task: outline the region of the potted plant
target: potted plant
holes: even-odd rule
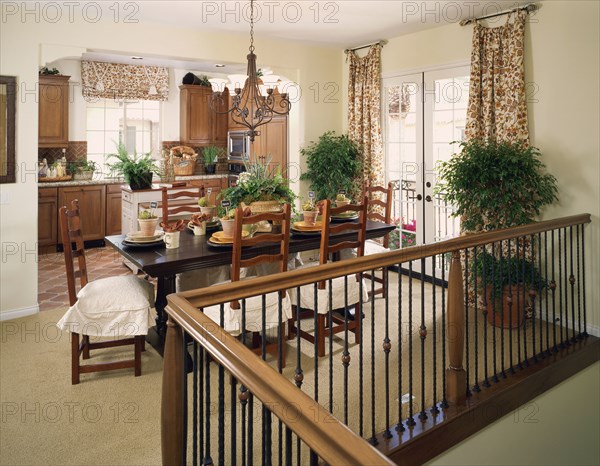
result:
[[[211,218],[215,216],[216,211],[216,207],[215,205],[210,203],[208,197],[204,196],[205,197],[201,197],[198,201],[198,204],[200,208],[201,213],[206,215],[210,215]]]
[[[308,147],[301,149],[301,154],[306,157],[307,171],[302,174],[300,179],[310,181],[310,189],[315,192],[317,199],[334,199],[339,191],[345,190],[351,197],[355,198],[360,195],[360,187],[359,178],[361,170],[360,152],[355,143],[351,141],[347,135],[336,136],[334,132],[325,132],[317,142],[312,142]]]
[[[203,155],[205,170],[207,174],[214,174],[216,170],[216,164],[218,160],[219,156],[224,150],[220,147],[216,146],[207,146],[203,151]]]
[[[149,153],[140,156],[135,153],[133,155],[129,155],[124,144],[121,141],[117,146],[117,154],[109,154],[109,158],[116,158],[117,162],[108,165],[109,169],[114,173],[123,177],[133,190],[147,189],[151,187],[153,173],[159,174],[159,170]]]
[[[317,206],[315,206],[313,202],[309,200],[303,203],[302,207],[303,213],[303,219],[306,224],[311,226],[315,225],[317,217],[319,214],[319,210]]]
[[[486,304],[488,321],[491,325],[508,329],[520,327],[525,320],[527,311],[531,306],[529,299],[529,291],[545,287],[546,283],[532,261],[513,255],[500,257],[485,250],[473,263],[474,273],[471,278],[471,283],[481,298],[479,299]],[[485,293],[485,302],[482,298]]]
[[[89,160],[85,160],[78,162],[73,162],[69,164],[69,170],[73,175],[73,180],[91,180],[95,171],[99,168],[95,161]]]
[[[542,207],[557,200],[557,182],[555,177],[545,172],[545,167],[540,158],[540,153],[537,148],[518,143],[485,141],[474,139],[467,142],[460,142],[461,152],[454,154],[449,161],[443,162],[439,165],[439,175],[440,181],[436,187],[436,191],[444,195],[446,201],[455,206],[456,210],[452,215],[461,217],[461,231],[466,232],[476,232],[504,228],[531,223],[540,213]]]
[[[154,236],[158,223],[158,217],[150,210],[142,210],[138,215],[138,221],[141,233],[144,236]]]
[[[345,194],[341,193],[340,193],[336,195],[335,202],[337,207],[345,206],[349,204],[350,204],[351,200]]]

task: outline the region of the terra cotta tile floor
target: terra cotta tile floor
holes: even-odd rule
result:
[[[38,301],[41,311],[51,310],[63,307],[68,307],[69,303],[66,280],[66,271],[63,253],[40,253],[38,267]],[[132,272],[122,264],[121,256],[110,247],[86,249],[86,260],[88,271],[88,279],[93,280],[106,277],[120,275],[126,275]]]

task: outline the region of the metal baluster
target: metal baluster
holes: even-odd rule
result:
[[[398,421],[396,429],[399,433],[405,430],[402,420],[402,349],[403,345],[402,336],[402,274],[401,265],[399,262],[398,267],[398,304],[397,308],[398,322],[398,384]]]
[[[573,227],[572,224],[569,228],[570,238],[570,271],[569,282],[571,286],[571,301],[572,323],[572,335],[571,342],[574,343],[577,341],[575,323],[575,283],[574,268],[573,245]]]
[[[478,265],[477,250],[477,246],[473,248],[474,257],[473,258],[473,279],[474,287],[473,285],[474,305],[474,346],[475,350],[474,361],[474,382],[473,391],[480,392],[478,369],[479,369],[478,363],[479,359],[479,344],[478,311],[478,302],[477,269]],[[434,357],[434,366],[435,364],[435,355]],[[434,305],[435,303],[435,297],[434,299]],[[434,316],[434,322],[435,320],[435,314]]]
[[[385,429],[383,434],[384,438],[391,438],[392,436],[390,429],[390,395],[389,362],[389,357],[392,345],[389,336],[389,279],[389,274],[386,269],[383,274],[384,286],[385,329],[385,334],[383,346],[385,357],[385,390],[386,394],[385,399],[385,408],[386,416]],[[372,327],[375,327],[374,322],[372,322]]]
[[[359,436],[363,437],[364,431],[363,432],[364,416],[364,357],[363,346],[362,341],[358,348],[359,350]],[[362,295],[364,291],[363,289],[362,274],[359,285],[361,304],[361,310],[362,308]],[[361,338],[362,339],[364,334],[363,329],[363,320],[361,317],[359,323]],[[371,300],[375,299],[373,295]]]
[[[409,416],[406,422],[407,426],[413,427],[416,423],[413,417],[413,354],[412,324],[412,305],[413,301],[412,288],[412,277],[413,279],[412,260],[409,263],[409,320],[408,324],[409,330],[409,403]]]
[[[292,431],[286,425],[285,430],[285,465],[287,466],[291,466],[292,464]]]
[[[317,403],[319,398],[318,383],[318,363],[319,353],[318,355],[319,345],[318,343],[320,336],[318,324],[319,317],[318,312],[318,284],[316,281],[313,285],[313,296],[314,300],[313,305],[314,313],[313,311],[314,329],[314,350],[313,354],[314,368],[314,393],[313,398]],[[330,324],[331,327],[331,321]]]
[[[496,383],[499,382],[497,367],[497,342],[496,319],[496,298],[495,275],[496,262],[495,255],[495,243],[492,243],[491,283],[492,288],[491,292],[492,310],[492,315],[494,324],[492,325],[493,329],[492,333],[493,339],[493,368],[494,372],[493,379]]]
[[[542,244],[541,239],[541,233],[537,233],[538,255],[538,272],[536,273],[537,287],[538,306],[539,312],[539,354],[538,354],[541,359],[545,359],[545,354],[543,348],[543,323],[542,292],[542,253],[541,248]]]
[[[426,261],[424,257],[421,260],[421,323],[419,333],[421,344],[421,411],[418,418],[422,421],[425,421],[428,417],[426,413],[425,402],[425,341],[427,334],[427,329],[425,323],[425,285]]]
[[[551,267],[552,279],[550,283],[550,289],[552,293],[552,312],[553,334],[553,344],[554,342],[553,351],[555,354],[558,350],[557,343],[556,320],[556,292],[555,269],[555,230],[552,230],[551,235]]]
[[[521,275],[523,279],[522,295],[522,299],[523,305],[525,310],[527,310],[526,291],[526,283],[525,268],[527,259],[526,252],[526,245],[527,237],[523,236],[523,260],[521,266]],[[529,364],[528,358],[527,341],[527,320],[525,315],[523,326],[523,364],[519,367],[527,367]]]
[[[535,285],[535,239],[533,233],[530,237],[532,253],[531,268],[531,283],[529,292],[532,324],[532,353],[534,362],[538,362],[536,351],[536,337],[535,314],[535,301],[537,293],[534,287]]]
[[[483,293],[483,303],[482,310],[483,316],[484,343],[483,347],[484,353],[484,376],[483,387],[491,387],[488,377],[489,370],[488,365],[488,316],[489,312],[487,290],[487,268],[486,259],[487,253],[485,244],[482,248],[482,271]]]
[[[271,411],[269,410],[263,405],[263,415],[265,420],[264,422],[266,426],[265,438],[265,442],[263,450],[264,452],[262,465],[269,466],[272,464],[272,424]]]
[[[297,348],[296,354],[297,356],[297,363],[294,378],[296,386],[301,389],[304,377],[301,365],[301,320],[300,316],[302,307],[301,306],[302,303],[301,298],[301,291],[300,287],[296,287],[297,297],[297,303],[298,303],[296,311],[296,326]],[[297,436],[296,440],[296,444],[297,464],[300,464],[301,454],[301,443],[299,438]]]
[[[549,312],[549,296],[548,273],[548,239],[547,230],[544,233],[544,275],[545,293],[546,315],[546,341],[547,347],[546,351],[548,356],[551,354],[550,347],[550,342],[549,327],[550,323]]]
[[[465,301],[465,358],[466,380],[466,395],[467,397],[471,396],[470,384],[470,380],[469,335],[469,250],[465,248],[465,260],[464,279],[465,291],[464,295]]]
[[[284,360],[283,362],[283,343],[284,335],[282,334],[284,327],[282,324],[283,320],[282,297],[281,293],[278,293],[278,324],[277,329],[278,349],[277,353],[278,363],[278,370],[281,375]],[[283,424],[280,418],[278,421],[278,463],[276,464],[282,465],[282,454],[283,450],[282,435]]]
[[[437,254],[431,257],[432,261],[432,300],[433,334],[432,350],[433,358],[433,404],[430,410],[431,414],[437,414],[439,411],[437,400],[437,323],[436,294],[437,290],[436,279],[436,270]]]
[[[206,353],[205,362],[205,436],[205,455],[202,464],[205,465],[212,465],[213,461],[211,455],[211,421],[210,423],[211,415],[211,393],[210,370],[210,361],[211,359],[208,353]],[[187,430],[183,431],[187,433]]]
[[[586,271],[585,264],[585,227],[583,224],[581,230],[582,264],[582,268],[583,272],[582,277],[582,285],[583,307],[584,333],[583,331],[584,338],[588,336],[587,327],[587,318],[586,295],[586,287],[585,282],[586,276],[585,269]]]
[[[569,338],[569,318],[568,289],[568,265],[567,261],[568,257],[567,250],[567,232],[566,227],[563,230],[563,240],[564,262],[564,296],[565,326],[565,332],[564,345],[567,347],[571,345]],[[563,283],[560,284],[563,286]]]
[[[254,463],[253,457],[254,449],[253,447],[254,443],[254,398],[253,394],[248,392],[248,431],[247,452],[248,464],[251,465]]]
[[[219,453],[218,462],[219,466],[224,466],[225,448],[224,435],[225,431],[224,424],[225,400],[224,375],[224,367],[219,364],[218,367],[218,447]],[[224,329],[224,304],[220,304],[220,327]]]
[[[348,311],[347,313],[348,305],[348,278],[346,274],[344,277],[344,308],[347,312],[344,312],[344,349],[342,357],[342,363],[344,367],[344,424],[348,425],[348,368],[351,358],[348,349]]]
[[[266,361],[266,352],[267,354],[266,345],[267,338],[266,331],[266,296],[264,293],[261,297],[261,351],[262,359]]]
[[[368,442],[375,446],[378,443],[375,436],[375,411],[376,407],[375,394],[375,327],[375,297],[374,293],[375,289],[375,272],[373,269],[371,272],[371,437]]]
[[[446,394],[446,372],[445,368],[447,367],[446,362],[446,306],[445,291],[446,287],[445,274],[445,255],[441,254],[441,270],[442,292],[441,296],[442,306],[441,312],[442,328],[442,400],[440,406],[444,409],[448,407],[448,404]]]
[[[511,241],[512,240],[508,239],[508,260],[507,267],[508,271],[507,275],[508,281],[508,298],[507,302],[509,307],[509,357],[510,371],[513,375],[515,372],[513,362],[513,336],[512,338],[513,321],[512,317],[513,296],[512,292],[513,286],[511,278],[512,264],[512,260]],[[516,284],[519,281],[515,280]]]
[[[183,357],[182,362],[183,366],[182,377],[181,383],[183,384],[183,400],[184,404],[183,408],[182,425],[182,430],[185,434],[183,435],[182,450],[182,458],[187,462],[187,454],[188,410],[188,392],[187,377],[188,361],[189,355],[187,351],[186,338],[186,334],[184,331],[182,342],[182,346],[183,348],[182,353]]]
[[[241,384],[240,389],[239,398],[241,406],[241,448],[242,466],[246,466],[247,462],[247,453],[248,449],[247,444],[247,426],[246,422],[249,393],[245,387]],[[244,298],[241,305],[242,315],[242,335],[241,333],[242,344],[245,344],[246,338],[246,302]]]
[[[517,365],[519,369],[523,369],[521,357],[521,325],[523,325],[522,319],[525,304],[522,300],[519,294],[519,288],[517,287],[517,329],[516,336],[517,334]],[[525,237],[521,238],[517,238],[516,245],[516,283],[520,283],[524,287],[524,277],[520,276],[520,268],[525,260]],[[520,254],[520,245],[523,244],[522,251],[522,258]]]
[[[558,272],[559,278],[557,286],[558,286],[559,298],[559,307],[560,337],[560,341],[559,348],[564,348],[565,347],[564,343],[563,330],[564,323],[562,313],[563,315],[562,296],[562,261],[561,252],[562,254],[561,238],[562,234],[560,229],[558,229]]]
[[[204,418],[204,363],[205,351],[203,347],[199,345],[198,377],[199,383],[199,396],[198,400],[199,410],[199,458],[201,462],[204,457],[204,424],[202,421]]]
[[[501,326],[501,374],[503,378],[506,378],[505,365],[505,343],[504,314],[504,266],[505,268],[504,260],[504,256],[503,249],[504,243],[501,239],[499,251],[500,255],[499,265],[500,287],[500,302],[499,304],[501,319],[500,318]]]
[[[230,384],[231,386],[230,396],[231,414],[231,447],[230,451],[231,457],[231,465],[234,466],[237,464],[237,404],[236,400],[237,390],[237,381],[232,375]]]
[[[333,310],[332,279],[330,279],[328,283],[329,287],[328,290],[329,308],[329,407],[330,413],[333,413],[334,408],[333,395]],[[361,381],[360,391],[361,395],[361,404],[362,402],[362,379]],[[360,284],[361,290],[361,297],[362,295],[362,279]],[[360,349],[362,350],[362,344]]]
[[[198,344],[196,340],[193,340],[193,402],[192,406],[193,410],[192,414],[193,430],[193,447],[192,462],[193,466],[197,466],[198,462],[198,409],[198,369],[197,365],[198,361]],[[184,373],[188,371],[184,371]],[[185,357],[185,350],[184,355]]]
[[[576,232],[577,248],[577,296],[578,318],[578,339],[583,339],[581,320],[581,291],[580,284],[581,280],[580,267],[580,236],[579,232],[580,226],[578,223]],[[582,230],[584,225],[581,225]]]

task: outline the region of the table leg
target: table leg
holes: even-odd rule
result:
[[[167,315],[165,311],[165,308],[167,304],[167,295],[176,292],[176,284],[175,275],[169,275],[167,276],[161,276],[157,277],[157,293],[155,305],[157,314],[156,321],[156,326],[151,328],[147,336],[146,341],[163,356],[164,346],[166,334],[166,329]]]

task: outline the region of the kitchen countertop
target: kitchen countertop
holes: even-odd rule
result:
[[[96,179],[94,178],[91,180],[78,180],[54,182],[38,182],[38,188],[68,187],[77,186],[99,185],[114,184],[126,184],[122,178],[100,178]],[[202,175],[180,176],[175,176],[175,181],[184,181],[210,179],[219,179],[226,178],[229,174],[216,174],[212,175]],[[159,178],[152,181],[156,184],[160,183]]]

